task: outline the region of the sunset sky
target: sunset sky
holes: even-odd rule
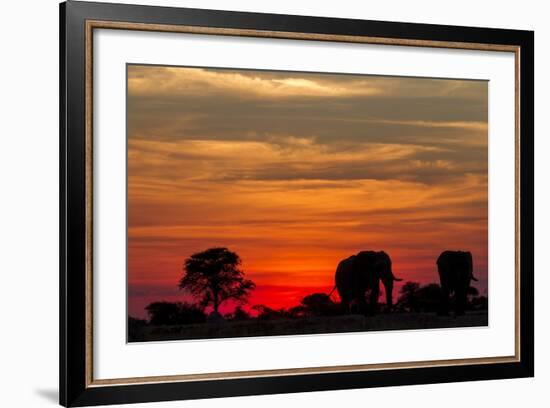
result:
[[[281,307],[296,305],[305,294],[330,291],[334,284],[334,272],[339,261],[361,250],[384,250],[391,256],[395,276],[422,283],[439,282],[435,260],[444,249],[472,251],[477,288],[484,295],[487,285],[488,148],[487,144],[488,82],[478,81],[199,68],[165,67],[128,65],[128,291],[130,316],[145,317],[144,306],[155,300],[192,300],[177,287],[185,257],[214,246],[224,246],[240,255],[246,275],[258,285],[249,303]]]

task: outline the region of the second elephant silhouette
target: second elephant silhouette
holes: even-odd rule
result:
[[[441,289],[441,304],[439,314],[444,315],[448,315],[449,311],[449,299],[451,294],[454,294],[454,305],[455,315],[464,315],[467,302],[467,293],[472,280],[477,281],[473,274],[473,263],[471,251],[452,251],[448,250],[441,253],[436,262],[440,279]]]

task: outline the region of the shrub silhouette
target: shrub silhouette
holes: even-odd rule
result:
[[[396,309],[402,309],[406,311],[412,311],[417,312],[419,309],[419,294],[420,284],[416,282],[412,282],[408,281],[402,286],[400,290],[400,296],[396,305]]]
[[[147,321],[145,319],[135,318],[131,316],[128,316],[128,330],[131,331],[143,327],[147,325]]]
[[[326,293],[315,293],[306,296],[301,300],[301,304],[303,307],[306,314],[317,316],[329,316],[338,314],[340,309],[339,305],[335,304]]]
[[[439,284],[431,283],[421,287],[419,291],[420,305],[420,311],[425,312],[436,312],[439,310],[441,298],[441,289]]]
[[[400,291],[401,295],[396,306],[398,310],[410,312],[439,312],[441,305],[441,289],[439,285],[435,283],[431,283],[423,286],[416,282],[406,282],[402,287]],[[470,310],[487,310],[487,298],[484,296],[479,296],[478,290],[474,287],[470,286],[467,291],[468,298],[466,307]],[[451,302],[456,301],[452,297]]]
[[[303,310],[302,306],[296,306],[289,309],[282,308],[278,309],[274,309],[264,305],[255,305],[251,308],[258,313],[256,317],[259,320],[267,320],[288,319],[295,318],[300,316]]]
[[[479,292],[475,287],[471,286],[467,289],[467,292],[466,292],[468,300],[471,300],[476,297],[479,296]]]
[[[259,320],[271,320],[278,319],[282,318],[282,314],[278,311],[267,306],[263,305],[255,305],[251,308],[258,313],[257,314],[256,318]]]
[[[150,317],[149,322],[153,325],[171,325],[186,324],[201,323],[206,321],[206,315],[202,309],[194,305],[188,303],[159,301],[151,303],[145,308]]]
[[[233,313],[226,314],[224,317],[229,320],[238,321],[244,321],[249,320],[252,318],[249,313],[240,306],[237,306]]]
[[[488,298],[485,296],[476,296],[469,300],[469,309],[477,311],[486,310],[488,309]]]
[[[199,299],[199,303],[203,308],[211,305],[216,313],[218,313],[219,307],[222,303],[230,299],[237,302],[245,302],[253,289],[255,288],[255,284],[250,280],[244,278],[244,274],[239,268],[241,261],[238,255],[234,252],[229,251],[227,248],[211,248],[201,252],[196,253],[184,261],[184,274],[179,283],[179,288],[187,290]]]
[[[143,329],[147,328],[148,324],[146,320],[132,317],[133,316],[128,316],[128,322],[127,331],[128,341],[138,341],[143,340]]]
[[[488,308],[488,298],[485,296],[480,296],[479,292],[474,286],[470,286],[467,291],[467,304],[466,306],[468,310],[472,310],[476,311],[487,310]]]
[[[441,301],[441,290],[439,284],[432,283],[422,286],[416,282],[406,282],[402,287],[400,291],[401,295],[397,303],[397,309],[412,312],[437,312]]]

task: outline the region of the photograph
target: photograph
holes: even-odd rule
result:
[[[379,331],[445,329],[488,325],[488,81],[458,78],[428,78],[347,73],[304,72],[210,67],[126,64],[127,182],[127,342],[137,342]]]
[[[381,388],[364,396],[375,405],[387,402],[387,388],[398,405],[417,401],[413,385],[443,384],[440,399],[448,398],[448,387],[492,387],[479,404],[494,404],[494,395],[511,404],[523,393],[497,391],[499,380],[535,377],[535,289],[548,287],[535,281],[535,190],[534,104],[535,34],[530,24],[501,20],[503,13],[462,11],[467,18],[449,19],[441,13],[407,12],[406,22],[393,11],[377,16],[372,6],[351,15],[338,3],[327,15],[312,9],[228,9],[69,1],[59,4],[59,153],[59,189],[47,189],[59,195],[59,308],[58,353],[43,353],[59,358],[59,404],[72,407],[218,398],[257,401],[276,394],[292,394],[291,400],[323,391],[322,407],[329,392]],[[43,192],[22,183],[19,189],[40,198]],[[16,124],[32,123],[43,136],[43,120],[27,121]],[[25,153],[44,152],[30,143]],[[457,398],[458,407],[472,402]],[[27,171],[34,180],[41,172]]]

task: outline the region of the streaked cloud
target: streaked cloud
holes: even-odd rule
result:
[[[171,95],[212,95],[218,93],[230,93],[236,97],[251,96],[255,97],[290,98],[297,96],[316,97],[342,97],[358,95],[370,95],[381,94],[383,90],[375,85],[374,81],[360,79],[352,82],[331,80],[330,77],[314,77],[304,78],[301,74],[280,76],[275,76],[260,71],[222,70],[195,68],[188,68],[184,71],[180,68],[169,68],[136,66],[129,69],[128,82],[129,96],[136,96],[160,95],[164,97]]]

